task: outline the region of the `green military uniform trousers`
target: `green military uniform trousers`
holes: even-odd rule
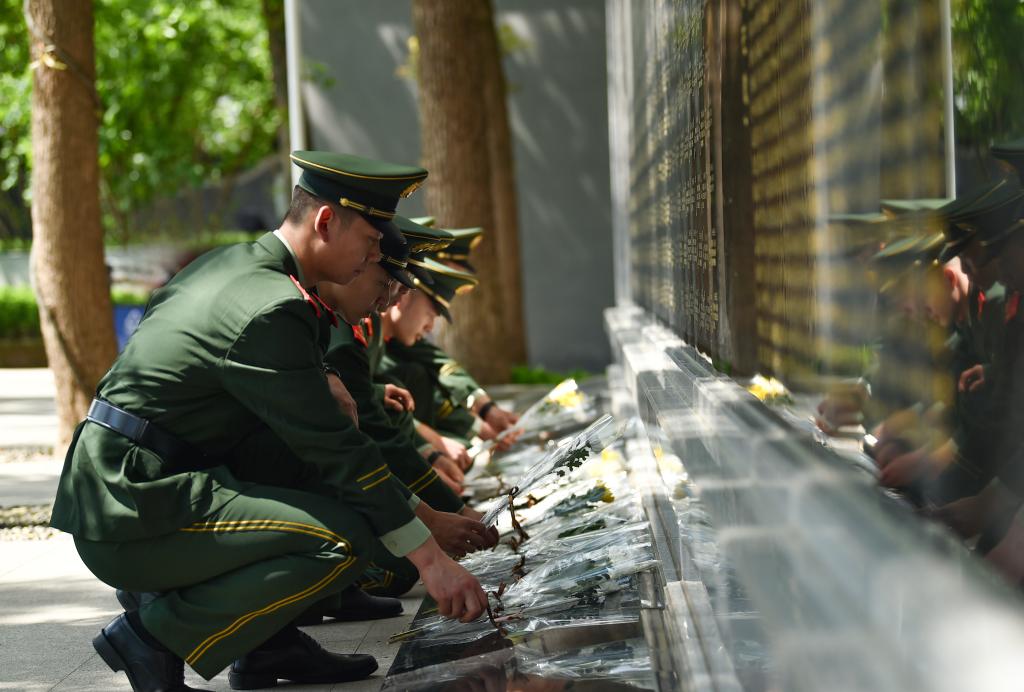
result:
[[[141,620],[150,633],[207,680],[280,630],[316,601],[339,593],[366,571],[374,552],[387,553],[364,518],[333,498],[290,488],[253,484],[203,520],[166,535],[123,542],[99,542],[75,538],[82,561],[100,579],[113,587],[135,591],[163,592],[159,598],[140,607]]]

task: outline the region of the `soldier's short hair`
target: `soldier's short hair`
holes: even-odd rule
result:
[[[288,211],[285,217],[285,222],[301,223],[309,213],[326,204],[340,217],[343,228],[348,228],[358,213],[354,210],[342,207],[338,204],[317,197],[299,186],[294,186],[292,197]]]

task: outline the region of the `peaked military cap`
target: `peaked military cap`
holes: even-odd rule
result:
[[[477,277],[472,274],[452,268],[428,257],[420,259],[410,259],[410,267],[422,270],[428,273],[433,282],[428,285],[417,277],[415,281],[417,287],[432,300],[441,315],[451,323],[451,318],[449,310],[451,301],[455,296],[472,290],[478,283]]]
[[[382,228],[380,247],[382,257],[379,263],[385,271],[401,283],[410,288],[416,287],[413,277],[408,270],[409,247],[396,225],[389,223],[386,228]]]
[[[469,262],[470,251],[482,241],[483,228],[477,227],[459,229],[447,229],[454,239],[447,249],[434,253],[434,257],[441,260],[448,260],[456,263],[471,271],[475,271],[473,267]]]
[[[935,263],[946,237],[941,233],[905,237],[891,243],[874,255],[872,259],[882,271],[885,279],[878,289],[880,293],[886,293],[901,282],[908,272],[916,268],[926,267]]]
[[[453,239],[451,234],[443,230],[431,228],[429,224],[423,224],[414,219],[410,219],[397,214],[393,222],[404,236],[410,248],[409,259],[422,260],[429,250],[446,248]],[[427,285],[433,284],[433,279],[431,273],[416,263],[410,263],[407,269],[416,278]],[[431,225],[434,221],[433,217],[420,217],[422,219],[429,220]]]
[[[1020,181],[1024,182],[1024,138],[996,145],[993,146],[991,150],[993,156],[1010,164],[1016,169]]]
[[[291,160],[303,170],[297,185],[316,197],[359,212],[383,232],[385,225],[393,219],[399,199],[409,196],[422,185],[428,172],[420,167],[378,161],[348,154],[340,154],[318,151],[296,151],[291,153]]]
[[[1016,233],[1024,230],[1024,219],[1019,219],[1001,232],[995,233],[984,239],[980,243],[983,249],[989,253],[998,248],[1003,242],[1007,240]]]
[[[424,216],[420,217],[411,217],[410,220],[417,224],[431,228],[435,227],[436,219],[434,216]]]
[[[947,198],[917,198],[913,199],[883,199],[880,204],[882,212],[889,218],[894,218],[907,215],[935,212],[952,201]]]
[[[409,251],[411,255],[429,252],[434,252],[448,248],[454,239],[453,234],[445,230],[433,228],[427,225],[421,224],[412,219],[396,214],[393,221],[406,240],[409,246]]]
[[[943,231],[946,238],[946,243],[939,255],[939,261],[945,263],[963,251],[972,239],[984,241],[1004,232],[1018,220],[1020,210],[1024,201],[1024,191],[1018,182],[1007,177],[994,183],[983,186],[955,199],[937,210],[945,224]]]

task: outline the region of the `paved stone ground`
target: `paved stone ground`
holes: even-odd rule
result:
[[[100,628],[120,611],[111,588],[96,580],[80,561],[69,536],[58,533],[40,541],[38,532],[22,535],[0,528],[0,690],[39,691],[130,690],[126,677],[111,672],[91,648],[91,639]],[[0,370],[0,510],[14,506],[39,505],[51,503],[62,464],[51,452],[56,425],[52,376],[46,369]],[[387,644],[388,636],[407,627],[422,600],[422,587],[418,587],[403,602],[405,613],[400,617],[373,622],[328,624],[306,629],[327,647],[338,652],[367,653],[376,656],[380,670],[368,680],[332,686],[290,686],[286,689],[366,692],[378,690],[399,646]],[[214,690],[229,690],[226,672],[207,684],[190,672],[188,682],[194,686]]]

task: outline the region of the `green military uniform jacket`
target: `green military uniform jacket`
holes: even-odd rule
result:
[[[145,419],[203,452],[192,470],[184,470],[113,431],[87,421],[78,427],[63,470],[51,519],[52,526],[92,541],[125,541],[166,534],[200,520],[228,502],[248,486],[237,475],[267,476],[268,459],[251,440],[270,436],[282,442],[292,454],[284,457],[296,467],[281,475],[290,486],[334,497],[361,514],[391,553],[402,555],[421,544],[430,534],[410,509],[409,491],[392,476],[375,443],[352,426],[331,395],[324,376],[321,321],[327,308],[303,289],[295,277],[299,270],[289,249],[271,232],[256,241],[215,250],[194,261],[154,295],[137,332],[98,386],[96,396]],[[282,460],[279,448],[269,457]]]
[[[965,461],[974,465],[991,454],[991,445],[998,432],[996,428],[1004,403],[999,400],[1001,390],[996,384],[1003,376],[997,371],[1004,366],[1002,352],[1006,335],[1005,304],[1005,289],[997,283],[986,293],[974,289],[969,293],[967,319],[954,327],[953,348],[954,377],[958,378],[963,371],[975,365],[983,365],[985,373],[985,386],[974,392],[958,392],[955,415],[956,422],[953,437]]]
[[[417,417],[443,434],[466,441],[478,432],[481,422],[466,405],[469,396],[482,388],[467,371],[439,347],[422,338],[412,346],[405,346],[395,341],[387,344],[386,358],[382,366],[385,371],[394,373],[409,385],[415,399],[432,402],[421,414],[421,405],[417,405]]]
[[[460,512],[464,506],[461,500],[445,485],[419,452],[410,416],[403,421],[393,419],[383,404],[383,384],[374,383],[375,368],[381,363],[382,344],[379,315],[375,315],[357,325],[343,325],[332,331],[330,345],[326,358],[327,364],[338,369],[347,388],[358,406],[360,430],[374,440],[393,473],[433,508],[450,512]]]

